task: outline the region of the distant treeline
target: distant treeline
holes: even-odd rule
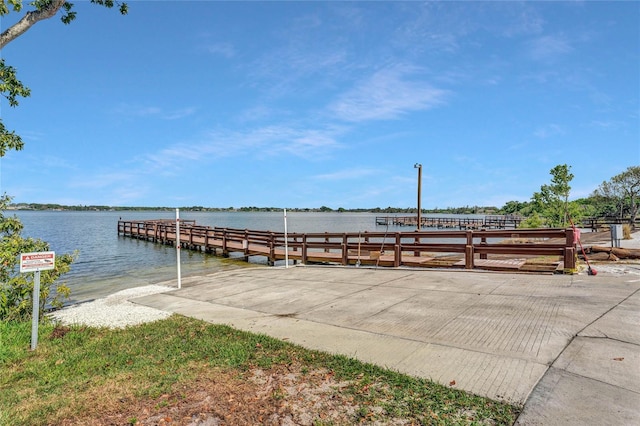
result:
[[[176,207],[155,207],[121,206],[83,205],[77,205],[73,206],[48,203],[44,204],[38,203],[18,203],[16,204],[10,204],[8,208],[12,210],[64,211],[173,211]],[[317,208],[287,208],[287,211],[294,212],[355,212],[388,214],[395,213],[402,213],[409,214],[418,212],[416,208],[406,208],[390,207],[382,208],[378,207],[372,208],[362,208],[346,209],[342,207],[335,209],[326,206],[322,206]],[[258,207],[254,206],[246,207],[229,207],[225,208],[217,207],[191,206],[179,207],[181,211],[222,212],[269,212],[282,211],[283,207]],[[423,213],[460,214],[498,214],[500,209],[492,207],[465,206],[467,207],[423,209]]]

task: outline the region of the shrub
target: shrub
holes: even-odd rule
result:
[[[2,212],[11,199],[5,195],[0,198],[0,320],[6,321],[23,320],[31,317],[34,282],[34,273],[20,274],[19,269],[19,254],[32,252],[49,251],[49,244],[39,239],[23,238],[21,234],[23,226],[17,217],[5,217]],[[63,274],[69,271],[75,255],[68,254],[56,255],[55,269],[41,272],[40,287],[40,312],[42,313],[46,306],[61,307],[64,300],[70,296],[70,290],[65,284],[56,284],[57,279]],[[39,316],[44,319],[44,314]]]

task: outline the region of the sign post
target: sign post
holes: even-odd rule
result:
[[[37,346],[38,336],[39,313],[40,297],[40,274],[42,270],[52,270],[55,266],[55,252],[51,251],[47,252],[20,253],[20,273],[34,272],[33,304],[32,311],[32,323],[31,346],[31,350],[35,350]]]

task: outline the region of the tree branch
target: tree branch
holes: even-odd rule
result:
[[[15,24],[0,34],[0,50],[5,47],[9,43],[24,33],[39,21],[53,17],[62,8],[66,1],[67,0],[50,0],[48,4],[40,9],[28,12]]]

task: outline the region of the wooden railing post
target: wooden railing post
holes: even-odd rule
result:
[[[229,257],[229,254],[227,246],[227,230],[225,227],[222,231],[222,253],[224,257]]]
[[[465,258],[465,269],[474,269],[474,260],[473,237],[473,232],[467,230],[466,235]]]
[[[576,268],[576,255],[575,246],[579,237],[574,231],[573,228],[567,228],[565,232],[566,234],[566,239],[564,257],[564,270],[574,271]]]
[[[276,258],[275,251],[275,235],[272,231],[269,234],[269,261],[271,265],[275,265]]]
[[[348,265],[348,246],[347,244],[343,242],[341,245],[341,251],[342,249],[341,258],[341,262],[343,266],[344,266]]]
[[[480,244],[481,246],[485,246],[487,245],[487,241],[486,236],[482,235]],[[487,259],[487,254],[485,253],[481,253],[480,255],[480,259]],[[485,231],[485,229],[481,229],[481,231]]]
[[[306,264],[307,262],[307,249],[308,251],[307,244],[307,234],[303,234],[302,239],[302,253],[301,260],[302,264]]]

